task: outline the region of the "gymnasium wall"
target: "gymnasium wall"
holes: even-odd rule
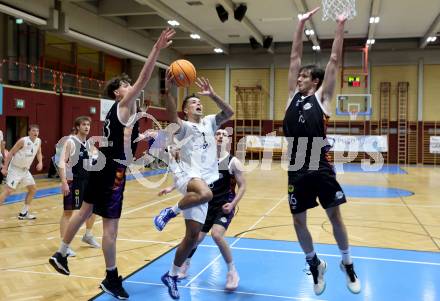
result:
[[[429,121],[440,121],[440,64],[436,65],[424,65],[424,83],[423,114],[423,119]]]
[[[391,82],[391,121],[397,121],[397,86],[398,82],[409,82],[408,107],[408,121],[417,121],[418,99],[418,65],[396,65],[394,66],[372,66],[370,75],[373,112],[371,120],[375,121],[379,120],[380,82]],[[243,68],[231,69],[230,78],[230,103],[234,108],[236,96],[234,87],[237,85],[244,86],[254,86],[261,83],[265,92],[264,99],[264,119],[269,119],[269,80],[270,68]],[[440,112],[440,103],[439,99],[440,93],[440,65],[424,65],[423,108],[423,121],[430,121],[440,120],[440,114],[435,112]],[[275,68],[274,97],[274,120],[282,120],[284,116],[284,111],[288,93],[287,88],[287,68]],[[219,93],[224,90],[225,79],[225,69],[198,69],[198,75],[205,76],[209,78],[215,78],[214,87]],[[368,90],[364,87],[347,87],[346,83],[341,89],[341,69],[338,73],[335,91],[335,96],[338,94],[365,94]],[[332,120],[347,120],[348,118],[344,116],[338,116],[334,113],[336,105],[332,105]],[[360,67],[351,67],[346,69],[346,73],[362,71]],[[205,107],[207,113],[211,113],[215,112],[216,108],[211,106],[207,103],[209,107]],[[197,90],[197,87],[193,86],[188,90],[192,93]]]
[[[398,65],[396,66],[373,66],[371,69],[371,90],[373,102],[373,116],[372,120],[379,120],[379,113],[380,105],[379,101],[380,97],[380,82],[391,82],[391,96],[390,101],[391,111],[390,109],[391,117],[391,121],[397,121],[397,86],[398,82],[409,82],[408,105],[408,121],[417,121],[417,110],[418,76],[418,65]]]
[[[4,85],[3,88],[3,113],[0,117],[0,128],[6,136],[6,117],[27,117],[28,124],[38,124],[40,128],[40,137],[42,141],[42,146],[44,169],[46,172],[49,165],[49,161],[55,152],[55,145],[61,137],[69,135],[75,118],[82,115],[89,116],[92,120],[90,136],[101,136],[103,124],[100,120],[100,99],[82,96],[66,94],[60,94],[53,92]],[[159,108],[150,108],[149,113],[153,115],[158,121],[166,121],[167,117],[166,110]],[[151,121],[145,120],[140,121],[141,132],[151,126]],[[20,99],[24,100],[25,104],[24,108],[18,109],[15,107],[16,99]],[[142,142],[142,145],[138,147],[139,153],[146,149],[146,144]],[[95,113],[91,113],[91,108],[95,108]],[[35,168],[31,170],[35,173]]]
[[[270,69],[232,69],[230,77],[230,103],[232,108],[236,109],[236,93],[235,88],[236,86],[245,87],[252,87],[258,85],[262,87],[262,114],[261,112],[262,119],[269,119],[269,79]]]

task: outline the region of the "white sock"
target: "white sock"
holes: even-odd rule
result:
[[[345,250],[340,250],[342,256],[342,260],[345,265],[352,264],[352,259],[350,253],[350,249],[348,248]]]
[[[107,269],[105,270],[110,272],[116,270],[116,264],[115,266],[105,268]]]
[[[173,212],[177,215],[181,212],[181,210],[178,206],[178,204],[177,204],[171,208]]]
[[[58,252],[61,253],[62,256],[65,257],[67,256],[67,251],[69,247],[69,244],[67,244],[62,241],[59,249]]]
[[[175,263],[173,263],[170,270],[169,271],[169,275],[172,276],[177,276],[179,271],[180,271],[180,267],[175,265],[173,264]]]
[[[22,209],[21,212],[21,214],[26,214],[27,213],[29,209],[29,205],[25,204]]]
[[[88,236],[93,236],[92,231],[91,229],[86,229],[85,235]]]
[[[313,251],[309,253],[305,253],[306,259],[307,261],[313,259],[316,254],[316,253],[313,249]]]
[[[229,263],[227,263],[228,270],[229,272],[231,271],[235,271],[235,266],[233,261]]]

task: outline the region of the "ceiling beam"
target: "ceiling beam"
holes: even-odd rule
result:
[[[314,35],[308,36],[308,37],[314,46],[319,46],[319,44],[316,27],[315,27],[311,18],[306,22],[304,29],[307,30],[311,30],[310,29],[314,31]],[[310,10],[304,2],[303,0],[293,0],[293,3],[297,10],[299,14],[303,14],[306,13]]]
[[[370,18],[371,17],[379,17],[380,13],[381,0],[373,0],[371,4],[370,15],[368,19],[369,22]],[[374,36],[376,28],[378,25],[378,23],[368,23],[368,34],[367,39],[371,40],[374,39]]]
[[[173,40],[193,40],[190,36],[190,34],[176,28],[176,34],[173,38]],[[148,30],[147,32],[149,36],[152,40],[156,40],[159,38],[162,31],[163,30],[157,29],[150,29],[152,30]]]
[[[440,13],[439,13],[432,23],[429,28],[425,34],[421,39],[419,45],[420,48],[425,48],[428,43],[427,38],[431,36],[436,36],[436,34],[440,29]]]
[[[142,15],[153,15],[157,13],[148,6],[139,4],[139,3],[132,1],[125,1],[122,6],[120,0],[99,0],[98,3],[98,16],[119,16]]]
[[[177,49],[180,48],[206,48],[211,47],[210,44],[207,44],[206,41],[198,40],[180,40],[174,41],[173,39],[173,42],[172,47]]]
[[[148,16],[128,16],[127,19],[127,27],[130,29],[163,29],[169,26],[166,20],[165,20],[159,16],[155,15],[150,15]]]
[[[166,20],[172,19],[176,20],[180,23],[180,27],[184,30],[188,32],[195,33],[199,34],[203,40],[210,44],[214,48],[221,48],[225,54],[229,54],[229,47],[226,45],[221,43],[197,26],[183,17],[177,12],[172,9],[163,3],[159,0],[134,0],[140,4],[147,5],[156,11],[158,15],[159,15]]]

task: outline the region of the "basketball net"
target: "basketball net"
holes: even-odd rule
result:
[[[322,20],[325,21],[330,19],[335,21],[339,15],[345,14],[349,20],[354,18],[356,15],[355,0],[322,0],[323,14]]]
[[[352,110],[349,112],[350,120],[350,121],[354,121],[357,120],[358,111],[356,110]]]

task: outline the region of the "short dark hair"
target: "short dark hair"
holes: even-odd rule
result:
[[[123,83],[131,83],[131,80],[126,73],[121,74],[121,75],[114,77],[108,81],[105,87],[104,92],[105,90],[105,95],[109,97],[111,99],[116,99],[116,94],[115,96],[114,91],[118,89],[121,85]]]
[[[28,131],[29,131],[34,128],[35,128],[39,130],[39,125],[37,124],[30,124],[28,127]]]
[[[184,98],[182,102],[182,106],[181,108],[183,113],[184,113],[185,117],[186,120],[186,115],[184,112],[184,108],[185,109],[190,98],[195,98],[199,99],[198,98],[194,93],[190,95],[189,95]]]
[[[317,89],[319,89],[323,81],[325,72],[322,68],[320,68],[316,65],[306,65],[302,67],[301,67],[299,71],[299,73],[300,73],[305,70],[309,71],[311,76],[312,80],[319,79],[319,82],[317,86]]]
[[[76,118],[74,122],[74,129],[76,134],[78,132],[78,128],[81,124],[82,123],[86,121],[89,121],[87,122],[91,123],[91,118],[88,116],[80,116]]]

